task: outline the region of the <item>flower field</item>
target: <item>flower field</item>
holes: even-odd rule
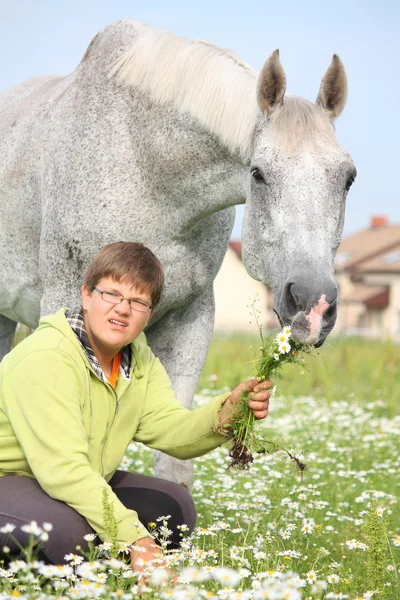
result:
[[[306,463],[307,468],[302,474],[284,452],[256,455],[254,465],[247,471],[227,470],[228,450],[225,446],[195,461],[195,481],[193,494],[199,514],[198,527],[189,539],[183,530],[181,549],[168,554],[167,560],[176,574],[174,582],[168,580],[166,571],[156,566],[140,590],[123,554],[118,558],[109,557],[106,544],[101,553],[90,562],[77,551],[66,559],[64,566],[51,566],[32,560],[16,560],[0,570],[0,598],[121,598],[128,600],[136,597],[184,600],[198,598],[291,600],[334,598],[364,599],[371,598],[400,599],[400,591],[400,365],[399,348],[392,344],[352,340],[340,341],[334,340],[316,357],[308,357],[305,372],[301,373],[298,366],[288,365],[283,368],[268,418],[263,424],[263,435],[278,445],[287,448]],[[255,372],[247,337],[216,337],[210,350],[196,399],[198,405]],[[139,445],[131,444],[121,468],[147,474],[152,472],[151,452]],[[162,539],[167,535],[168,518],[157,523]],[[38,525],[35,535],[47,534],[46,526]]]

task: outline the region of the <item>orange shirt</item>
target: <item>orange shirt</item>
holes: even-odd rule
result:
[[[118,379],[118,375],[121,363],[122,352],[121,351],[114,357],[113,361],[111,375],[106,377],[114,389],[116,388],[117,381]]]

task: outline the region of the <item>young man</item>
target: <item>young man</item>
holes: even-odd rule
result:
[[[141,244],[118,242],[104,247],[95,257],[86,274],[82,292],[82,305],[42,318],[38,329],[5,357],[0,366],[0,555],[5,544],[15,551],[17,547],[2,528],[9,521],[19,526],[34,520],[40,523],[50,521],[54,527],[49,540],[43,543],[42,551],[44,558],[53,563],[64,563],[64,555],[75,550],[77,544],[84,546],[83,535],[94,532],[105,541],[102,505],[104,488],[113,505],[118,527],[118,540],[134,544],[131,554],[134,568],[158,555],[158,549],[145,525],[162,515],[171,514],[172,543],[179,544],[179,524],[195,525],[196,513],[190,494],[182,487],[171,482],[117,470],[128,444],[134,440],[180,459],[189,459],[205,454],[225,442],[224,433],[243,389],[251,390],[249,405],[257,418],[267,417],[270,382],[245,381],[232,392],[213,398],[204,408],[187,411],[176,398],[165,370],[143,340],[138,339],[160,301],[164,283],[162,266],[152,252]],[[23,545],[27,541],[19,527],[13,533]]]

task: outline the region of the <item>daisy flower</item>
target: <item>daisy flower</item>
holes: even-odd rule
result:
[[[279,345],[288,341],[288,335],[282,331],[280,332],[279,332],[275,338],[275,342]]]
[[[302,533],[307,534],[309,535],[313,533],[314,528],[309,524],[306,524],[302,526],[301,531]]]
[[[31,521],[29,524],[21,526],[21,530],[29,534],[32,534],[36,536],[40,536],[43,532],[43,531],[38,525],[36,521]]]
[[[16,526],[10,523],[6,523],[3,527],[0,528],[0,533],[11,533],[15,530]]]
[[[317,580],[317,576],[315,571],[314,570],[310,570],[306,575],[306,579],[309,583],[313,583]]]
[[[239,582],[241,577],[237,572],[231,569],[223,567],[214,569],[212,574],[213,578],[222,584],[226,586],[230,586],[235,587]]]
[[[286,354],[290,352],[291,348],[290,344],[286,341],[283,342],[278,344],[278,350],[280,354]]]

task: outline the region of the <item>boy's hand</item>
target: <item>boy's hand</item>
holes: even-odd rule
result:
[[[249,391],[249,395],[248,406],[252,411],[256,419],[264,419],[268,415],[270,394],[268,390],[272,388],[273,384],[270,380],[259,382],[257,378],[240,383],[233,391],[225,402],[221,411],[219,421],[222,426],[231,425],[234,421],[237,414],[236,406],[243,391]]]
[[[145,537],[138,540],[132,545],[130,553],[131,553],[131,562],[133,571],[141,573],[155,561],[162,558],[162,553],[159,546],[157,546],[152,538]]]
[[[141,589],[148,584],[149,569],[154,568],[165,568],[166,577],[165,581],[177,582],[177,577],[168,569],[159,546],[157,546],[152,538],[146,537],[138,540],[131,546],[131,560],[132,570],[139,575],[138,581],[139,595],[142,596]]]

